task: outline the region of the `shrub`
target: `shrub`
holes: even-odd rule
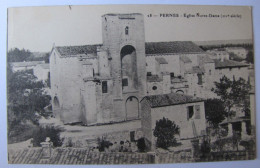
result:
[[[99,138],[97,139],[98,143],[98,148],[100,152],[106,151],[105,150],[105,148],[109,148],[109,147],[111,143],[111,142],[106,140],[102,137],[103,138]]]
[[[62,140],[60,138],[60,134],[61,130],[58,128],[53,127],[55,126],[48,126],[46,127],[38,127],[40,128],[35,131],[34,130],[33,139],[33,146],[41,146],[40,143],[45,141],[47,137],[49,137],[51,142],[52,142],[54,147],[58,147],[62,145]]]
[[[178,125],[177,125],[172,121],[167,118],[162,117],[164,118],[157,121],[156,120],[156,124],[155,129],[153,133],[156,138],[157,136],[156,146],[162,148],[166,149],[171,146],[175,146],[177,143],[177,139],[176,141],[175,135],[180,133],[180,129]]]
[[[141,138],[137,140],[137,145],[139,152],[145,152],[146,148],[145,139],[143,138]]]

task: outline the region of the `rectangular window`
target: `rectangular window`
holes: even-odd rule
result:
[[[128,79],[127,78],[123,78],[122,82],[122,86],[128,86]]]
[[[202,74],[198,74],[197,77],[198,75],[198,85],[202,85],[203,81],[202,80]]]
[[[131,131],[130,134],[130,141],[133,142],[135,141],[135,131]]]
[[[200,105],[195,105],[195,119],[200,119],[201,118],[200,115]]]
[[[107,93],[108,91],[107,81],[102,81],[102,93]]]
[[[187,113],[187,118],[188,120],[192,118],[194,114],[194,111],[193,106],[188,106],[187,109],[188,110]]]
[[[152,76],[152,73],[151,72],[147,72],[147,76]]]
[[[170,77],[173,78],[174,78],[174,73],[172,73],[174,72],[170,73]]]

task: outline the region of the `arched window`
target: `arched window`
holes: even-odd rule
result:
[[[125,28],[125,35],[128,35],[129,33],[129,27],[127,25]]]

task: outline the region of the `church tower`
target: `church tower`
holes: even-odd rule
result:
[[[144,20],[142,14],[132,13],[134,14],[107,14],[102,16],[103,49],[107,50],[108,56],[110,59],[110,74],[113,80],[113,101],[114,111],[112,112],[110,117],[115,121],[119,121],[135,119],[140,117],[140,100],[145,96],[146,92],[146,75],[145,52],[145,47]]]

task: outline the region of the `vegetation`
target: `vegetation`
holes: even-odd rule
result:
[[[241,108],[242,111],[245,112],[246,115],[249,115],[250,111],[249,106],[249,96],[250,86],[249,82],[245,81],[244,79],[240,78],[237,81],[234,77],[233,80],[231,80],[225,76],[224,75],[220,80],[220,82],[215,82],[216,88],[212,90],[220,97],[223,102],[223,106],[225,107],[225,111],[227,112],[227,117],[230,118],[235,114],[235,111],[232,110],[233,107]]]
[[[60,134],[61,130],[52,126],[48,127],[40,127],[36,130],[33,133],[33,146],[39,146],[37,147],[41,146],[40,143],[45,141],[47,136],[48,137],[49,137],[51,142],[52,142],[54,147],[58,147],[62,145],[62,140],[60,138]]]
[[[217,128],[219,124],[220,123],[226,118],[227,114],[227,113],[224,106],[224,102],[222,100],[218,99],[207,99],[205,102],[205,111],[206,119],[209,124],[215,128]]]
[[[246,56],[246,62],[249,63],[254,64],[254,55],[253,51],[249,51],[247,55]]]
[[[33,61],[45,61],[45,63],[49,63],[49,53],[43,53],[37,52],[39,53],[34,53],[29,50],[14,48],[15,49],[10,49],[7,54],[7,62],[16,62]]]
[[[155,122],[157,123],[156,124],[155,129],[153,133],[156,138],[157,136],[156,146],[165,149],[169,148],[168,147],[176,145],[177,143],[175,136],[176,135],[180,133],[180,128],[172,121],[168,119],[163,117],[164,118],[159,120]]]
[[[97,139],[98,143],[98,148],[100,152],[106,151],[105,150],[105,148],[109,148],[109,147],[111,143],[111,142],[106,140],[102,137],[103,138],[99,138]]]
[[[7,71],[7,86],[8,98],[7,96],[8,102],[7,106],[8,120],[8,133],[9,143],[13,142],[12,139],[17,139],[14,141],[20,141],[25,140],[23,135],[25,133],[22,131],[28,131],[28,135],[26,138],[30,138],[29,132],[33,132],[29,129],[25,130],[25,128],[30,127],[37,127],[40,116],[44,114],[44,107],[50,104],[50,96],[45,93],[43,87],[44,89],[44,82],[35,80],[37,79],[30,70],[24,71],[13,72],[8,64]],[[23,138],[17,138],[17,136],[22,136]]]

